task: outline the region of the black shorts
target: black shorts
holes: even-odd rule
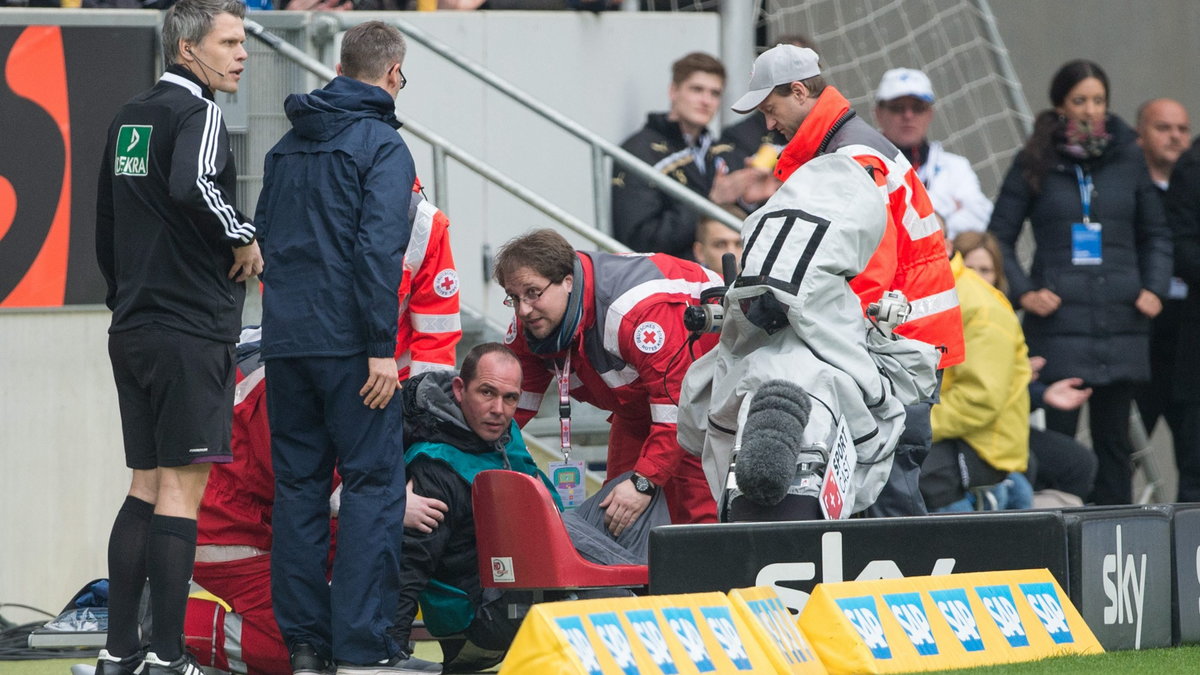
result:
[[[232,461],[231,436],[235,375],[235,346],[155,326],[149,326],[109,335],[109,350],[118,396],[127,466],[132,469],[145,470],[207,462],[225,463]]]

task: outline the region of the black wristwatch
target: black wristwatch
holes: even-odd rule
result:
[[[653,483],[646,477],[635,472],[630,476],[630,481],[639,493],[652,496],[658,492],[658,486]]]

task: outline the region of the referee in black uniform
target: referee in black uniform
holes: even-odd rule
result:
[[[110,597],[108,640],[98,659],[97,675],[134,675],[145,665],[150,675],[199,675],[199,669],[182,648],[183,623],[196,542],[196,515],[211,463],[232,461],[230,445],[234,378],[234,349],[240,329],[246,279],[263,269],[253,223],[233,206],[236,174],[227,130],[213,92],[237,92],[245,58],[244,5],[238,0],[181,0],[166,13],[161,34],[167,69],[155,86],[125,103],[110,126],[97,195],[96,255],[107,283],[106,303],[113,313],[108,344],[118,395],[127,465],[134,471],[129,493],[114,522],[108,549]],[[150,584],[153,626],[147,649],[138,633],[137,611],[146,579]]]

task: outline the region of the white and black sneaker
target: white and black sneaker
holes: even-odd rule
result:
[[[146,675],[204,675],[203,671],[190,653],[185,650],[180,657],[169,662],[160,659],[155,652],[147,652],[144,663],[147,667]]]
[[[443,673],[441,664],[424,660],[413,656],[408,652],[402,651],[390,659],[374,664],[357,665],[353,664],[339,663],[337,667],[337,675],[437,675]]]
[[[99,652],[95,671],[95,675],[141,675],[144,669],[144,653],[140,651],[126,657],[121,658],[111,655],[106,648]]]

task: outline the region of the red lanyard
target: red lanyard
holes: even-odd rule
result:
[[[570,417],[571,413],[570,398],[570,366],[571,350],[569,347],[561,372],[555,362],[555,370],[558,382],[560,426],[560,442],[565,461],[569,461],[571,446]]]

